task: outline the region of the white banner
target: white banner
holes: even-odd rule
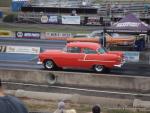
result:
[[[39,54],[40,52],[40,47],[33,47],[19,46],[7,46],[6,49],[6,53],[16,53],[29,54]]]
[[[139,58],[140,54],[141,53],[137,52],[125,51],[124,53],[126,61],[129,62],[139,62]]]
[[[62,16],[62,24],[79,24],[80,26],[80,16]]]
[[[72,34],[70,33],[64,33],[52,32],[46,32],[45,34],[46,38],[55,37],[60,37],[61,39],[61,37],[65,38],[72,37]]]

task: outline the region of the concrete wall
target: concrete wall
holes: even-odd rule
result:
[[[143,77],[120,75],[122,76],[116,75],[97,74],[91,73],[77,73],[52,71],[46,71],[38,70],[40,71],[34,70],[36,71],[29,70],[31,71],[25,70],[0,70],[0,77],[3,81],[20,82],[28,83],[43,84],[59,84],[63,85],[82,86],[88,86],[93,87],[117,89],[129,90],[146,91],[150,91],[150,78],[148,77]],[[56,76],[55,77],[55,78],[52,77]],[[55,80],[50,80],[53,79]],[[53,75],[55,76],[52,76]]]

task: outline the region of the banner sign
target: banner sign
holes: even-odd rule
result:
[[[44,36],[40,38],[42,39],[55,40],[65,40],[70,37],[72,37],[72,34],[70,33],[65,33],[51,32],[45,32]]]
[[[131,51],[133,52],[129,51],[125,51],[124,54],[125,60],[128,62],[139,62],[139,58],[140,54],[139,52],[135,52]]]
[[[0,30],[0,37],[12,37],[12,32],[10,31],[4,30]]]
[[[58,16],[50,15],[46,16],[42,16],[41,19],[41,23],[46,23],[49,24],[47,23],[52,24],[57,24],[58,22]]]
[[[100,17],[88,17],[86,18],[85,19],[85,24],[88,25],[101,25],[100,22]]]
[[[52,37],[61,37],[59,38],[64,37],[65,38],[72,37],[72,34],[70,33],[64,33],[52,32],[46,32],[45,35],[47,38]]]
[[[6,46],[1,45],[0,48],[0,53],[6,52]]]
[[[20,38],[31,39],[40,39],[41,35],[41,33],[39,32],[16,32],[16,38]]]
[[[33,47],[19,46],[7,46],[6,49],[6,53],[15,53],[28,54],[39,54],[40,52],[40,47]]]
[[[76,24],[80,25],[80,16],[62,16],[62,24]]]
[[[57,24],[58,22],[58,16],[49,16],[48,21],[48,23]]]

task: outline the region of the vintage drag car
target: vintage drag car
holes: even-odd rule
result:
[[[128,36],[124,37],[126,36],[122,37],[124,36],[120,37],[122,36],[118,37],[113,37],[110,35],[106,33],[105,32],[106,42],[108,45],[133,45],[135,43],[135,39],[137,39],[133,36]],[[104,38],[102,36],[98,37],[100,36],[96,36],[84,35],[78,35],[80,36],[71,37],[73,38],[68,38],[66,39],[68,43],[69,42],[80,42],[78,41],[83,42],[91,42],[100,43],[100,38]]]
[[[92,69],[97,72],[101,72],[108,71],[114,67],[121,67],[124,63],[124,57],[123,52],[118,51],[114,51],[112,52],[108,51],[98,43],[86,42],[71,42],[70,44],[69,42],[63,50],[47,50],[39,54],[39,60],[38,64],[43,64],[44,68],[50,70],[60,68],[65,68],[84,69]]]

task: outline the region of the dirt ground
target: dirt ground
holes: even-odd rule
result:
[[[29,110],[31,112],[35,111],[42,112],[50,112],[50,113],[54,112],[57,108],[57,103],[59,102],[55,101],[46,101],[31,99],[27,99],[23,98],[25,99],[22,98],[23,101]],[[92,105],[82,104],[73,103],[69,102],[65,102],[65,108],[68,109],[74,109],[78,112],[76,113],[86,113],[91,111]]]
[[[53,113],[57,108],[57,106],[58,102],[56,101],[47,101],[37,100],[33,99],[21,98],[22,100],[25,104],[30,112],[40,112]],[[103,106],[101,106],[101,110],[102,112],[100,113],[150,113],[150,109],[140,108],[107,108]],[[88,104],[84,104],[72,103],[68,101],[65,101],[65,109],[67,110],[71,109],[75,109],[76,111],[76,113],[91,113],[91,110],[93,105]]]

